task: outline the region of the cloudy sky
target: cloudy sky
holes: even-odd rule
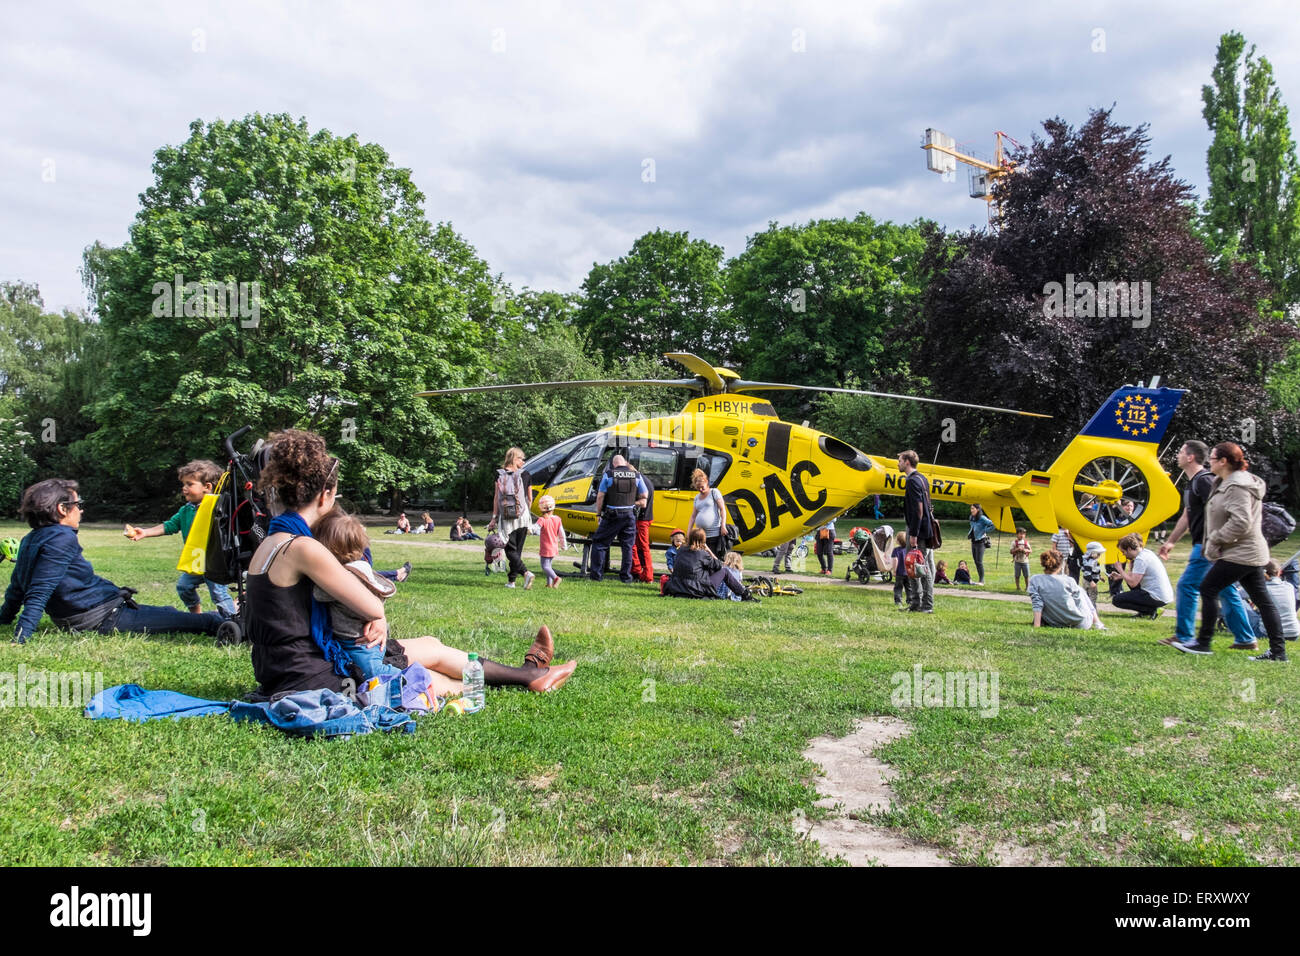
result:
[[[639,234],[657,227],[686,230],[736,253],[766,223],[866,213],[901,222],[924,216],[956,228],[984,222],[984,205],[966,195],[964,175],[952,183],[926,171],[920,136],[931,125],[988,154],[997,128],[1025,142],[1054,114],[1079,124],[1091,107],[1116,105],[1116,119],[1129,125],[1149,121],[1155,155],[1171,154],[1176,171],[1203,193],[1208,136],[1199,100],[1221,32],[1236,28],[1272,62],[1285,99],[1300,118],[1300,23],[1294,2],[997,3],[916,2],[726,3],[513,2],[233,3],[7,3],[0,16],[0,278],[37,282],[51,309],[85,304],[77,270],[86,244],[124,242],[158,146],[182,142],[191,120],[236,119],[255,111],[288,113],[317,127],[382,145],[425,194],[429,219],[450,221],[513,286],[576,290],[592,264],[621,256]]]

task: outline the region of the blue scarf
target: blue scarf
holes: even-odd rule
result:
[[[351,658],[334,637],[327,607],[315,599],[314,594],[311,598],[311,630],[313,640],[320,649],[326,661],[331,664],[334,672],[341,677],[350,677],[348,666],[352,662]],[[295,512],[285,512],[271,519],[268,534],[283,532],[312,538],[311,530],[301,515]]]

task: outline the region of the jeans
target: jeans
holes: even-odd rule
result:
[[[982,538],[977,540],[973,539],[971,543],[971,550],[973,562],[978,575],[979,583],[984,583],[985,575],[983,560],[986,549]]]
[[[523,576],[527,573],[527,569],[522,560],[522,553],[529,531],[528,525],[524,525],[514,530],[506,539],[505,552],[509,565],[508,581],[512,583],[519,577]]]
[[[619,577],[625,583],[629,583],[633,580],[631,572],[631,551],[636,537],[636,523],[634,511],[629,508],[625,510],[608,509],[602,517],[596,531],[591,540],[592,544],[589,566],[591,579],[598,581],[602,579],[606,560],[611,543],[616,540],[621,550],[621,559]]]
[[[916,578],[906,578],[906,585],[909,601],[909,610],[920,611],[933,611],[933,595],[935,568],[934,564],[933,549],[924,549],[925,560],[917,563],[914,569],[916,573]]]
[[[1014,562],[1015,585],[1018,589],[1022,575],[1024,577],[1026,589],[1028,586],[1030,576],[1028,563],[1018,562]]]
[[[361,671],[363,681],[377,676],[402,674],[402,669],[384,662],[385,649],[383,645],[368,647],[363,643],[339,638],[338,642]]]
[[[739,573],[728,567],[723,567],[710,575],[710,582],[719,598],[727,597],[726,591],[731,591],[731,600],[742,600],[746,592]]]
[[[215,634],[224,619],[220,614],[213,612],[197,614],[172,607],[152,606],[139,606],[133,609],[124,605],[110,614],[98,628],[100,633],[109,634],[115,630],[127,633],[194,633]]]
[[[1279,656],[1285,655],[1285,643],[1277,610],[1268,595],[1262,567],[1237,564],[1220,559],[1213,564],[1202,580],[1200,591],[1203,604],[1198,643],[1207,646],[1211,643],[1218,616],[1218,596],[1232,584],[1240,581],[1258,608],[1269,640],[1270,651]]]
[[[176,584],[176,589],[182,603],[187,609],[198,607],[202,604],[196,587],[206,583],[210,596],[214,605],[233,615],[235,610],[229,591],[225,585],[209,581],[201,575],[182,572]]]
[[[1186,643],[1194,641],[1197,610],[1200,598],[1200,586],[1212,563],[1204,557],[1201,544],[1194,544],[1187,564],[1176,585],[1176,605],[1177,617],[1175,637],[1179,642]],[[1236,588],[1226,588],[1220,592],[1219,600],[1225,623],[1237,643],[1249,643],[1255,640],[1255,632],[1247,616],[1245,606]]]

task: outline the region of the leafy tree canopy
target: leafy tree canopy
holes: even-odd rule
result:
[[[483,368],[481,320],[492,298],[486,267],[449,225],[430,226],[422,208],[423,196],[380,146],[317,131],[285,115],[254,114],[236,122],[192,123],[186,141],[156,151],[153,184],[145,192],[126,247],[87,253],[87,278],[112,349],[108,382],[94,408],[96,447],[113,469],[148,488],[170,488],[174,465],[191,457],[215,457],[224,435],[247,423],[260,433],[292,425],[321,431],[343,460],[343,487],[365,494],[450,476],[458,449],[443,420],[414,391],[462,382]]]
[[[692,240],[687,233],[656,230],[638,238],[627,255],[606,264],[594,264],[582,287],[583,299],[575,315],[575,324],[608,362],[630,354],[656,356],[669,352],[691,351],[718,365],[731,360],[735,332],[726,308],[721,274],[722,248],[699,239]]]

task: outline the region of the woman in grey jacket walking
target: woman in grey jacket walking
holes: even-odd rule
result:
[[[1260,611],[1270,646],[1269,653],[1249,658],[1255,661],[1287,661],[1279,614],[1268,597],[1264,569],[1269,559],[1269,549],[1262,532],[1262,504],[1266,489],[1265,481],[1248,472],[1246,459],[1240,446],[1232,442],[1221,442],[1211,451],[1208,464],[1216,479],[1205,507],[1205,535],[1203,554],[1214,562],[1201,584],[1202,616],[1197,641],[1189,644],[1175,643],[1174,647],[1191,654],[1210,654],[1212,638],[1218,618],[1218,595],[1223,590],[1239,580]]]

